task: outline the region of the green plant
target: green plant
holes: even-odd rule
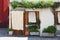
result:
[[[37,26],[29,26],[28,29],[35,28],[33,29],[37,29]]]
[[[47,32],[47,29],[45,28],[44,27],[43,32]]]
[[[60,6],[60,2],[54,2],[54,6],[53,4],[51,7],[56,9],[57,8]]]
[[[25,8],[33,8],[34,4],[33,2],[24,2],[23,5]]]
[[[32,24],[34,22],[30,22],[27,24]]]
[[[44,2],[46,1],[41,1],[37,2],[37,4],[35,6],[35,8],[47,8],[52,6],[53,4],[54,6],[54,2],[50,1]]]
[[[31,32],[38,32],[37,27],[33,26],[30,26],[29,28],[28,26],[28,30]]]
[[[9,30],[8,28],[8,31],[12,31],[14,30],[10,28]]]
[[[40,19],[37,19],[36,23],[37,23],[39,26],[41,22]]]
[[[12,1],[14,2],[11,2],[12,7],[14,8],[19,7],[30,8],[45,8],[50,7],[54,5],[54,2],[50,1],[46,2],[45,1],[33,2],[28,2],[24,1],[20,2],[16,1]]]
[[[31,32],[40,32],[36,29],[32,28],[28,30]]]
[[[44,28],[43,32],[51,33],[55,33],[56,31],[56,27],[54,26],[49,26],[46,28]]]
[[[19,6],[20,6],[20,2],[14,1],[12,2],[11,3],[11,7],[12,5],[13,9]]]

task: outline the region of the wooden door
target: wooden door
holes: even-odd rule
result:
[[[25,27],[28,23],[28,12],[26,10],[24,13],[24,25]]]

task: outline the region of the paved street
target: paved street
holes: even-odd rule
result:
[[[8,29],[6,28],[0,28],[0,37],[4,37],[8,36]]]
[[[30,36],[26,38],[29,40],[60,40],[60,37],[54,37],[50,38],[49,36],[49,38],[45,37],[34,36]],[[25,38],[25,37],[21,35],[19,36],[9,36],[8,33],[8,29],[6,28],[0,28],[0,37],[15,37],[19,38],[20,37]]]
[[[38,37],[34,36],[36,37],[31,36],[33,37],[28,37],[28,40],[60,40],[60,37],[48,38],[44,37],[46,38],[42,37]]]

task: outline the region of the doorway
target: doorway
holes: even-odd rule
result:
[[[55,21],[55,25],[60,25],[60,11],[56,11],[55,14],[55,19],[54,17]]]
[[[56,34],[56,36],[60,36],[60,11],[55,11],[54,18],[54,22],[55,20],[54,24],[55,24],[57,29]]]
[[[40,24],[37,28],[37,25],[37,23],[36,23],[39,18],[39,11],[25,11],[24,14],[24,30],[27,30],[28,35],[32,35],[30,33],[30,31],[35,31],[31,29],[34,28],[32,29],[36,28],[34,29],[38,28],[37,29],[37,30],[40,29]],[[26,34],[26,31],[25,32]],[[37,33],[37,35],[38,35],[38,34]]]
[[[28,25],[31,21],[32,23],[36,23],[36,22],[39,19],[39,11],[26,11],[24,12],[24,26]],[[35,13],[33,14],[33,12]],[[30,16],[29,14],[31,14]],[[32,12],[32,15],[31,12]],[[33,17],[33,18],[30,17]],[[34,18],[34,19],[33,18]],[[35,20],[34,20],[35,19]],[[25,28],[25,27],[24,28]]]

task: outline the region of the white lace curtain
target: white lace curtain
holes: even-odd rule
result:
[[[36,21],[36,16],[35,12],[29,12],[28,18],[29,22],[35,23]]]

